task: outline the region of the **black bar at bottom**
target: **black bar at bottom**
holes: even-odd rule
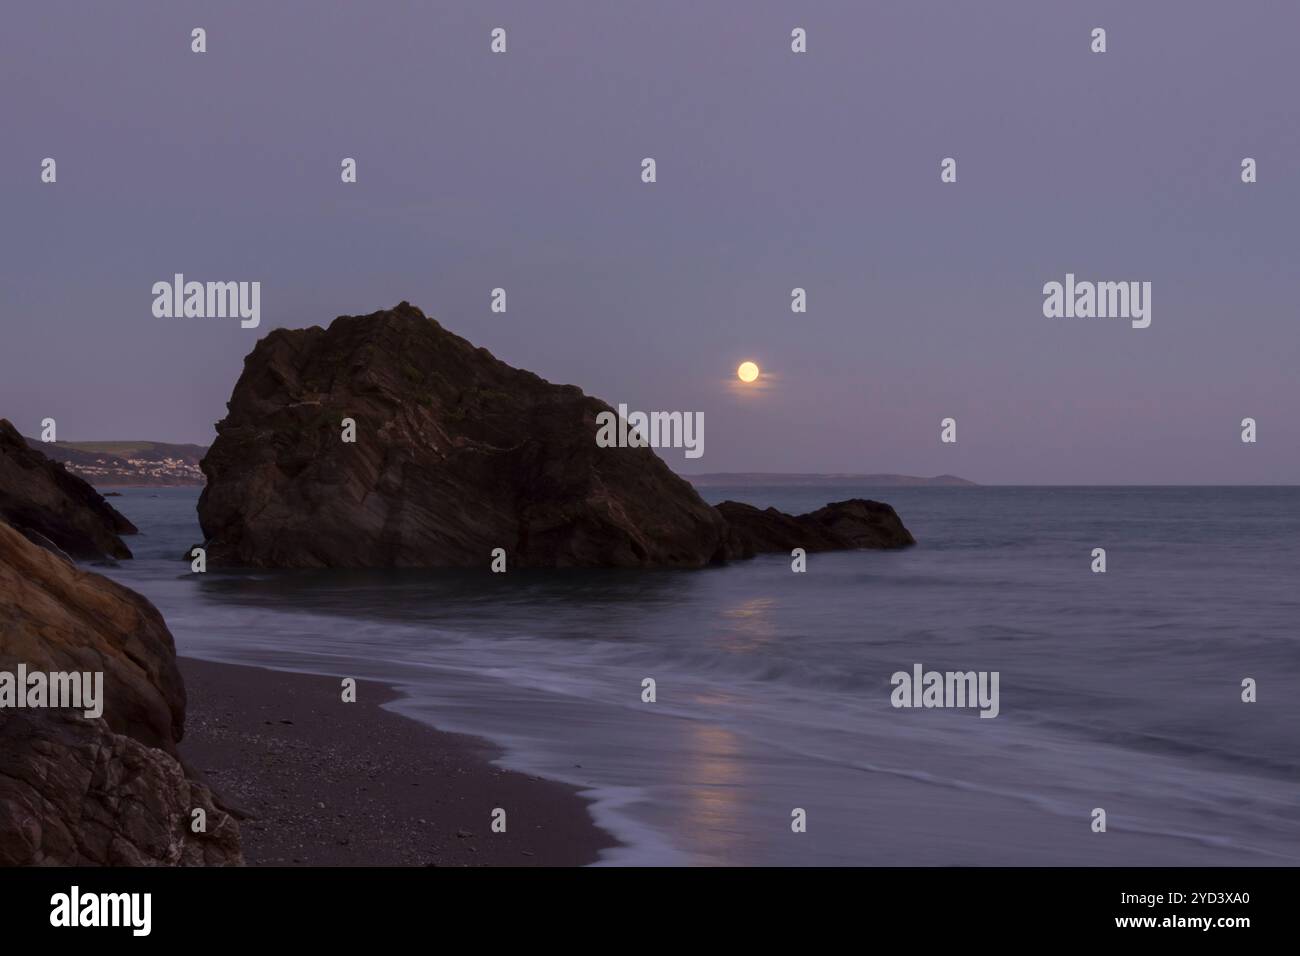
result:
[[[1193,935],[1230,945],[1256,931],[1277,933],[1292,921],[1297,870],[1293,868],[1125,869],[621,869],[595,867],[575,870],[390,868],[95,869],[71,868],[0,869],[0,907],[5,941],[75,939],[77,943],[244,943],[282,937],[300,945],[336,946],[348,938],[399,941],[406,933],[440,946],[451,943],[445,932],[470,934],[456,948],[465,948],[481,932],[485,944],[509,937],[554,943],[625,925],[629,941],[676,926],[686,929],[701,923],[739,938],[776,930],[847,931],[859,938],[880,931],[905,929],[919,941],[973,941],[1089,937],[1184,940]],[[70,925],[116,919],[118,927]]]

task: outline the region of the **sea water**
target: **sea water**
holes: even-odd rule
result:
[[[201,537],[195,513],[197,489],[128,489],[112,502],[142,530],[128,541],[137,558],[106,572],[150,598],[162,611],[183,656],[389,682],[404,693],[392,709],[443,729],[477,734],[501,745],[503,765],[577,784],[593,798],[593,816],[623,841],[603,862],[810,865],[1300,864],[1300,488],[1052,487],[873,488],[844,485],[704,488],[710,502],[731,498],[796,513],[859,495],[892,503],[919,543],[908,550],[813,553],[801,575],[779,554],[693,572],[562,571],[483,573],[424,571],[191,571],[183,556]],[[940,671],[998,671],[1000,714],[990,721],[973,710],[892,708],[890,675],[917,665]],[[1257,703],[1241,701],[1246,677],[1257,681]],[[1091,572],[1097,547],[1107,549],[1107,572]],[[656,701],[641,699],[644,678],[655,679]],[[525,826],[527,807],[510,807],[510,822]],[[1092,829],[1097,808],[1106,810],[1106,833]],[[790,826],[799,809],[806,811],[806,833]]]

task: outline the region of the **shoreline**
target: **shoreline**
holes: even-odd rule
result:
[[[205,487],[205,483],[194,482],[190,483],[152,483],[144,482],[132,483],[128,482],[118,483],[105,483],[87,482],[97,491],[104,489],[127,489],[136,490],[159,489],[201,488]]]
[[[590,800],[570,785],[495,766],[502,749],[481,738],[441,731],[381,706],[402,697],[391,685],[358,679],[355,703],[342,703],[340,678],[212,662],[178,656],[189,702],[181,758],[213,789],[219,800],[239,819],[245,860],[249,866],[579,866],[595,863],[619,842],[593,821]],[[506,810],[506,833],[492,832],[492,813],[497,807]]]

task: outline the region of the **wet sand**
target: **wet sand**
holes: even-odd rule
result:
[[[386,685],[358,681],[356,703],[342,703],[340,678],[296,674],[180,658],[189,704],[181,755],[240,818],[244,856],[249,865],[575,866],[596,862],[602,849],[617,843],[592,822],[584,797],[567,785],[498,768],[490,762],[498,752],[478,738],[441,732],[380,707],[399,695]],[[506,810],[506,833],[492,832],[493,809]]]

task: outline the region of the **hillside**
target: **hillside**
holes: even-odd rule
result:
[[[792,473],[736,472],[732,473],[711,473],[681,476],[697,487],[732,486],[799,485],[813,486],[851,483],[876,487],[975,487],[978,483],[948,474],[931,477],[926,477],[884,473],[868,474],[840,473]]]
[[[206,452],[206,447],[193,444],[174,444],[146,441],[43,442],[27,436],[28,444],[51,459],[63,463],[67,470],[96,486],[171,486],[202,485],[204,480],[198,463]]]

